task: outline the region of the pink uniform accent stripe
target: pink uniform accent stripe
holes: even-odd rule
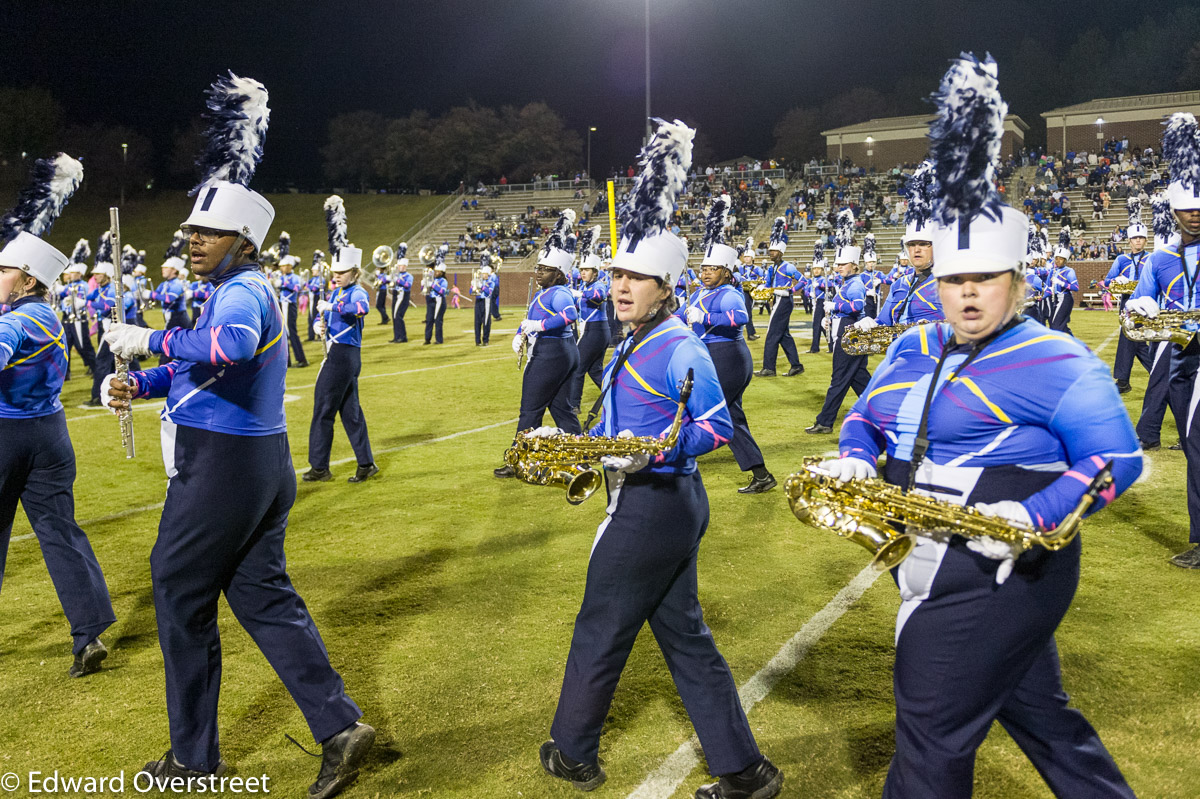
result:
[[[1064,476],[1070,477],[1075,479],[1086,485],[1090,485],[1092,479],[1078,471],[1070,470],[1064,473]]]

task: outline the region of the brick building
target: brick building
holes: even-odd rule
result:
[[[888,169],[898,164],[918,163],[927,156],[929,148],[927,133],[935,115],[923,115],[875,119],[849,126],[823,131],[821,135],[826,137],[828,161],[838,161],[849,158],[857,165]],[[1010,114],[1005,119],[1001,154],[1006,157],[1013,154],[1024,146],[1025,133],[1030,128],[1018,115]]]
[[[1098,152],[1098,142],[1114,138],[1128,138],[1131,146],[1140,150],[1148,146],[1159,150],[1163,130],[1162,122],[1173,113],[1182,111],[1200,115],[1200,91],[1176,92],[1097,99],[1040,113],[1047,126],[1047,149],[1060,154],[1072,151]]]

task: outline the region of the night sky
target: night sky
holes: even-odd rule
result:
[[[270,183],[317,179],[326,121],[337,113],[369,108],[395,118],[421,108],[436,114],[471,100],[489,106],[545,101],[582,135],[593,124],[593,172],[633,160],[644,129],[644,0],[523,0],[400,2],[357,0],[348,3],[278,2],[7,2],[0,7],[0,85],[47,87],[64,106],[69,119],[128,125],[151,137],[161,160],[169,157],[172,131],[185,127],[202,109],[202,90],[225,68],[263,81],[271,95],[272,117],[260,177]],[[934,89],[948,59],[961,50],[991,51],[1000,63],[1001,89],[1014,112],[1038,125],[1037,84],[1060,78],[1023,69],[1016,56],[1022,38],[1035,37],[1050,54],[1069,47],[1084,27],[1097,26],[1114,43],[1139,20],[1196,2],[1161,0],[1075,2],[939,0],[904,3],[885,1],[744,0],[723,3],[682,0],[651,0],[652,113],[683,118],[700,129],[719,158],[769,155],[775,122],[791,107],[814,105],[857,86],[892,92],[901,86],[907,114],[924,111],[919,95]],[[1173,90],[1175,85],[1146,85],[1144,92]]]

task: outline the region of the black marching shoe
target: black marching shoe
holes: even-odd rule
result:
[[[1174,451],[1181,451],[1183,448],[1182,441],[1179,441],[1169,447],[1168,449]]]
[[[1200,569],[1200,545],[1196,545],[1191,549],[1187,550],[1172,557],[1169,562],[1179,567],[1187,569]]]
[[[302,480],[306,482],[328,481],[332,479],[332,474],[330,470],[326,469],[309,468],[311,469],[303,474]]]
[[[697,790],[695,795],[696,799],[771,799],[779,794],[783,781],[783,774],[765,757],[757,765],[736,774],[721,776],[718,782],[704,785]]]
[[[833,432],[832,427],[815,422],[809,428],[805,428],[805,433],[812,434],[828,434]]]
[[[101,399],[97,398],[92,398],[85,404],[89,407],[101,407],[102,403]]]
[[[352,477],[348,478],[348,483],[360,483],[379,473],[380,470],[376,464],[373,463],[367,466],[358,466],[356,472]]]
[[[1159,442],[1148,443],[1144,442],[1140,442],[1142,448],[1144,452],[1148,451],[1152,451],[1161,449],[1161,443]]]
[[[1120,395],[1128,392],[1132,390],[1131,384],[1127,381],[1116,381],[1116,386]]]
[[[790,368],[786,375],[788,377],[800,375],[804,372],[804,365],[798,364]]]
[[[359,767],[373,744],[376,734],[373,727],[357,722],[346,729],[327,740],[322,747],[322,764],[316,781],[309,787],[308,794],[309,799],[329,799],[351,784],[358,776]]]
[[[73,678],[82,677],[99,671],[101,662],[107,657],[108,651],[100,639],[96,638],[89,642],[84,649],[74,656],[74,661],[68,672],[69,676]]]
[[[583,791],[592,791],[605,782],[606,774],[599,764],[576,763],[568,765],[566,757],[552,740],[546,742],[540,747],[539,758],[545,771],[552,776],[569,782],[575,787]]]
[[[758,478],[752,477],[748,485],[738,489],[738,493],[743,494],[757,494],[766,492],[778,485],[776,479],[768,472],[762,479]]]
[[[765,377],[776,376],[775,370],[761,369],[754,372],[754,376]]]
[[[221,777],[228,771],[228,764],[221,758],[213,772],[203,772],[187,768],[174,758],[172,750],[168,750],[160,760],[148,762],[140,773],[145,773],[158,780],[167,780],[178,777],[185,779],[192,777],[206,777],[210,776]]]
[[[747,336],[747,340],[753,341],[758,340],[759,336],[756,334],[751,334]]]
[[[516,472],[513,466],[507,464],[499,468],[493,470],[494,476],[498,478],[511,478],[516,476]]]

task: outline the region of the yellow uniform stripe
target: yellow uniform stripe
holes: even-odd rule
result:
[[[1046,334],[1014,345],[999,351],[980,356],[977,361],[981,361],[1009,353],[1031,345],[1047,341],[1053,341],[1062,339],[1060,335]]]
[[[895,390],[905,389],[914,387],[917,383],[914,381],[886,385],[878,388],[873,391],[868,395],[867,400],[868,402],[876,396],[880,394]]]
[[[643,388],[656,396],[666,398],[667,396],[653,389],[633,368],[627,361],[625,365],[625,368]]]
[[[984,403],[999,420],[1005,423],[1011,424],[1011,419],[996,405],[995,405],[969,377],[957,377],[954,380],[963,384]]]
[[[7,364],[4,368],[5,370],[29,361],[37,356],[53,345],[56,345],[65,352],[66,348],[61,339],[63,334],[61,332],[57,337],[52,333],[35,318],[20,312],[12,311],[14,315],[30,320],[51,338],[49,342],[28,356],[17,361]]]

